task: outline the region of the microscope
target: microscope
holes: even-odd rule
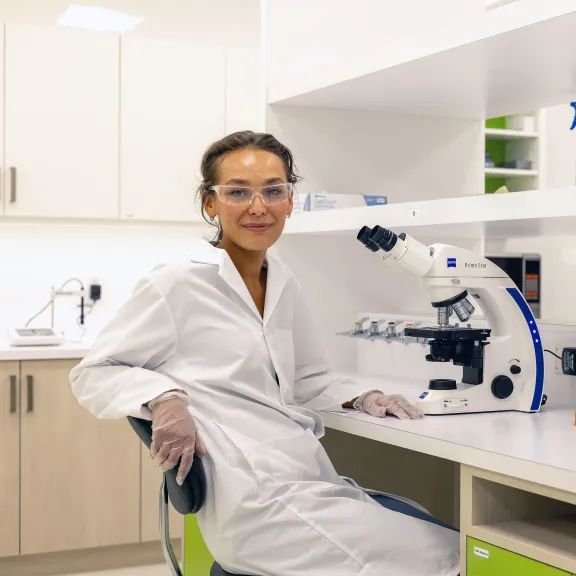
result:
[[[425,246],[406,234],[397,234],[378,225],[372,229],[365,226],[359,231],[357,239],[372,252],[382,251],[385,264],[401,266],[421,278],[431,298],[431,303],[437,314],[437,326],[406,328],[405,335],[428,340],[430,352],[425,359],[430,362],[452,363],[463,368],[462,380],[458,382],[452,379],[434,379],[416,401],[416,406],[426,414],[435,415],[505,411],[537,412],[542,404],[544,380],[543,348],[535,319],[525,299],[508,275],[492,262],[467,250],[443,244]],[[471,298],[481,306],[490,328],[482,329],[460,324],[467,322],[475,311]],[[450,317],[455,314],[461,323],[450,324]]]

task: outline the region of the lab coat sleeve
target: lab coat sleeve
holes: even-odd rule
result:
[[[109,325],[103,330],[90,351],[80,364],[73,369],[70,375],[72,389],[79,402],[98,418],[117,419],[131,415],[150,419],[151,413],[145,404],[166,391],[181,389],[173,380],[155,370],[175,354],[178,342],[176,326],[168,302],[150,276],[138,283],[131,298],[121,309]]]
[[[315,411],[335,411],[344,412],[342,405],[360,395],[365,390],[348,378],[340,377],[332,367],[307,305],[299,290],[295,305],[293,330],[294,338],[295,371],[294,394],[296,404]]]

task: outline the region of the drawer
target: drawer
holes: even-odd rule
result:
[[[467,537],[467,576],[509,576],[513,575],[530,576],[570,576],[570,574],[558,569],[517,554],[472,538]]]

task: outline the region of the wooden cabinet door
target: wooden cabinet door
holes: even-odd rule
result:
[[[56,27],[8,24],[6,28],[5,79],[5,149],[4,182],[9,201],[5,205],[6,215],[75,218],[118,218],[119,126],[119,76],[120,50],[118,36]]]
[[[118,421],[99,420],[79,405],[71,390],[68,380],[70,370],[78,361],[60,360],[26,361],[21,363],[22,400],[21,411],[21,550],[23,554],[40,553],[133,543],[139,541],[140,483],[140,461],[138,449],[139,441],[126,420]]]
[[[0,362],[0,506],[0,557],[17,555],[19,551],[19,451],[19,362]]]
[[[159,527],[159,498],[162,475],[155,465],[151,457],[148,449],[142,443],[142,477],[141,481],[142,491],[141,528],[141,538],[143,542],[159,540],[160,536]],[[183,531],[184,521],[183,517],[174,510],[170,504],[170,533],[172,539],[178,539],[183,537]]]
[[[196,208],[196,189],[198,185],[200,161],[206,147],[225,133],[226,66],[224,50],[216,47],[203,48],[186,41],[161,40],[127,35],[122,39],[121,170],[121,218],[128,219],[158,221],[199,221],[201,217]]]

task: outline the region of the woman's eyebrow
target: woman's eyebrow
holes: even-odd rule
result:
[[[242,179],[233,178],[229,180],[228,180],[226,184],[227,185],[249,185],[250,183],[249,181]]]

